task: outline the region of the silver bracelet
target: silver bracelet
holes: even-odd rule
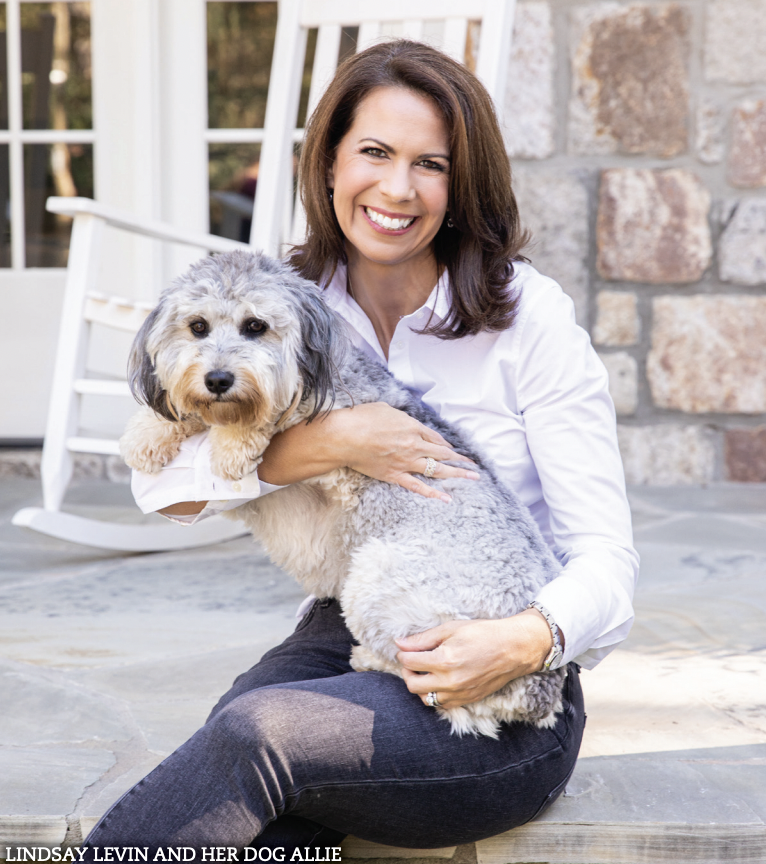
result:
[[[563,658],[563,650],[561,645],[560,632],[558,627],[549,611],[543,605],[537,601],[533,601],[528,604],[527,608],[534,608],[542,614],[549,626],[551,632],[553,644],[551,649],[545,660],[541,671],[551,671],[551,667],[553,663],[557,663]]]

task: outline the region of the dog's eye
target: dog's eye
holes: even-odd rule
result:
[[[208,334],[209,330],[207,322],[200,320],[196,320],[190,323],[190,328],[196,336],[204,337]]]
[[[252,318],[245,321],[242,329],[243,335],[251,337],[261,335],[268,329],[268,325],[263,320]]]

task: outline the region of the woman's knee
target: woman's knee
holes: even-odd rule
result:
[[[241,752],[249,755],[270,745],[281,743],[291,728],[289,712],[284,700],[269,689],[261,689],[247,692],[232,699],[222,706],[208,722],[211,733],[220,746],[232,753]]]

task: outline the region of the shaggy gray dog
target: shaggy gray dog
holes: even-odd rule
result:
[[[136,337],[129,364],[130,389],[146,407],[134,418],[121,442],[125,462],[141,471],[155,472],[174,457],[183,438],[209,427],[214,473],[233,479],[254,471],[273,434],[332,409],[383,400],[432,428],[477,464],[480,480],[426,481],[443,487],[453,498],[448,505],[344,468],[285,488],[236,508],[230,515],[244,521],[278,565],[294,575],[306,590],[321,597],[339,597],[348,628],[360,644],[352,650],[351,664],[355,670],[379,670],[400,674],[394,640],[455,619],[502,618],[520,612],[561,569],[526,508],[497,479],[491,466],[455,427],[445,422],[379,365],[348,344],[341,322],[323,301],[320,290],[282,263],[265,256],[237,251],[202,260],[168,288]],[[566,670],[524,675],[478,703],[438,711],[452,722],[452,731],[496,737],[500,722],[519,720],[546,727],[555,724]]]

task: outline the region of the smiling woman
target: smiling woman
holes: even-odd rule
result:
[[[354,279],[355,253],[349,250],[347,230],[367,218],[367,226],[380,228],[377,247],[387,262],[396,264],[396,256],[412,254],[424,277],[429,257],[432,263],[424,283],[433,287],[435,274],[446,270],[452,289],[451,306],[445,319],[427,331],[448,340],[483,331],[502,331],[512,324],[515,306],[514,292],[507,290],[513,274],[513,262],[525,260],[521,253],[528,236],[521,228],[516,200],[511,190],[510,165],[490,97],[473,74],[447,56],[424,45],[397,51],[388,42],[350,58],[341,66],[309,121],[300,166],[300,193],[312,231],[291,258],[304,277],[321,282],[338,262],[350,264],[350,280],[354,297],[363,297],[363,286]],[[376,225],[374,211],[393,219],[417,216],[411,229],[403,229],[402,248],[384,250],[386,225]],[[358,197],[357,205],[371,212],[354,214],[347,200],[346,186]],[[338,189],[338,170],[349,171]],[[400,267],[397,280],[409,271]]]
[[[328,187],[332,190],[334,212],[340,229],[346,240],[349,286],[355,300],[368,315],[382,346],[390,343],[393,332],[391,314],[378,314],[361,275],[363,270],[385,276],[391,287],[383,299],[387,307],[396,309],[399,317],[413,312],[424,304],[440,273],[433,249],[433,240],[442,225],[448,206],[450,165],[448,131],[442,116],[433,101],[410,90],[398,87],[380,87],[368,95],[358,108],[353,124],[338,146],[335,160],[329,172]],[[386,142],[374,137],[382,128],[388,133]]]

